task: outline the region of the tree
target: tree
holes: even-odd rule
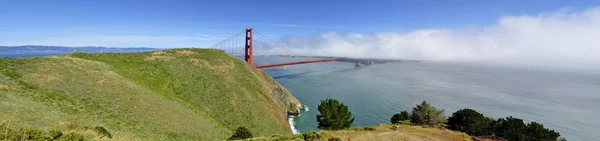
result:
[[[432,106],[425,101],[424,100],[421,104],[417,105],[413,109],[411,117],[411,122],[420,125],[437,125],[441,124],[445,122],[445,118],[444,113],[443,115],[444,110],[438,110],[433,106]]]
[[[553,141],[560,140],[560,134],[554,131],[555,130],[550,130],[546,128],[541,124],[536,122],[532,122],[528,124],[525,124],[522,119],[510,117],[504,118],[506,119],[501,118],[497,120],[495,124],[494,129],[495,134],[508,140],[513,140],[517,141],[526,140],[537,141],[544,140],[551,140]]]
[[[349,111],[347,106],[334,99],[326,99],[320,101],[322,102],[318,105],[318,109],[321,114],[317,116],[318,127],[319,129],[330,130],[337,130],[342,129],[349,128],[353,121],[354,121],[354,117],[352,117],[352,113]]]
[[[410,116],[408,112],[406,111],[402,111],[402,112],[395,114],[392,116],[391,121],[392,124],[396,124],[400,123],[400,121],[410,120]]]
[[[553,130],[550,130],[546,128],[544,128],[543,124],[541,124],[536,122],[532,122],[528,124],[527,123],[526,131],[527,137],[528,135],[528,140],[558,140],[558,139],[560,136],[561,135]]]
[[[528,136],[524,133],[527,127],[523,121],[522,119],[516,118],[510,116],[504,119],[501,119],[503,118],[498,119],[496,124],[495,131],[496,135],[505,139],[512,141],[517,141],[526,140],[526,136]]]
[[[243,127],[238,127],[235,131],[235,133],[227,140],[239,140],[243,139],[252,138],[253,136],[252,134],[247,128]]]
[[[486,131],[489,127],[489,122],[491,122],[488,118],[484,117],[483,114],[480,113],[474,110],[466,108],[467,109],[462,109],[455,112],[454,112],[450,118],[448,118],[447,127],[448,129],[461,131],[466,133],[470,135],[486,135],[490,133]]]
[[[510,117],[505,118],[501,118],[497,120],[490,118],[486,117],[474,110],[470,109],[461,109],[452,114],[451,118],[448,118],[447,127],[449,129],[462,131],[468,134],[477,136],[482,135],[496,135],[512,141],[513,140],[517,141],[526,140],[536,141],[547,140],[549,141],[564,140],[564,138],[559,138],[561,134],[552,130],[546,128],[541,124],[536,122],[532,122],[528,124],[525,124],[522,119]]]

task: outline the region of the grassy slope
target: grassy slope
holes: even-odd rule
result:
[[[442,128],[426,128],[419,126],[402,125],[398,125],[398,129],[394,130],[392,125],[387,124],[383,124],[376,127],[371,128],[375,130],[365,130],[365,128],[359,127],[354,128],[346,130],[332,131],[321,131],[317,133],[321,136],[321,140],[327,140],[330,138],[335,137],[343,140],[362,141],[426,141],[470,141],[473,139],[471,137],[464,133],[454,131]],[[260,137],[247,140],[295,140],[301,138],[303,138],[302,135],[296,135],[292,136],[288,135],[289,136],[280,136]]]
[[[258,135],[287,134],[291,133],[283,112],[287,107],[295,107],[298,102],[283,88],[262,71],[247,66],[244,62],[218,50],[206,49],[174,49],[165,51],[137,53],[109,53],[93,54],[77,53],[61,56],[12,59],[0,59],[0,121],[18,127],[32,127],[48,129],[54,128],[63,129],[74,126],[104,126],[117,138],[134,139],[200,139],[205,140],[224,139],[232,134],[232,130],[239,126],[245,126]]]

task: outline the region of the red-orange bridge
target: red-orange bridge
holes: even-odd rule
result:
[[[271,40],[264,35],[250,28],[244,30],[222,41],[211,47],[214,48],[223,50],[232,55],[243,55],[244,60],[250,65],[259,68],[267,68],[285,66],[302,64],[326,62],[340,61],[343,62],[353,62],[357,66],[361,65],[361,60],[353,58],[331,57],[315,57],[298,55],[291,50],[282,46]],[[268,56],[268,60],[261,60],[261,62],[267,62],[269,63],[254,65],[255,56]]]

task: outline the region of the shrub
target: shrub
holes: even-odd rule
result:
[[[367,127],[363,127],[363,130],[369,131],[373,131],[377,129],[376,128],[371,126],[365,126]]]
[[[23,138],[26,140],[46,140],[46,136],[47,137],[44,131],[42,130],[35,129],[31,128],[27,129],[24,129],[21,131],[25,137]]]
[[[61,136],[56,140],[60,141],[82,141],[84,140],[84,136],[80,134],[72,132],[71,133],[65,134]]]
[[[235,131],[235,133],[227,140],[238,140],[243,139],[252,138],[253,136],[249,130],[247,128],[243,127],[238,127]]]
[[[441,124],[445,122],[445,118],[443,114],[443,110],[438,110],[433,106],[424,101],[420,104],[413,108],[413,109],[411,117],[411,122],[420,125],[437,125]]]
[[[352,117],[352,113],[349,111],[347,106],[334,99],[327,99],[320,102],[322,103],[318,105],[318,109],[321,114],[322,115],[317,115],[318,127],[319,129],[332,130],[337,130],[342,129],[349,128],[353,121],[354,121],[354,117]]]
[[[272,135],[274,136],[271,136],[270,140],[275,141],[282,141],[293,140],[294,138],[294,136],[277,135]]]
[[[327,140],[329,141],[341,141],[343,140],[337,137],[332,137]]]
[[[396,124],[400,123],[400,121],[410,120],[410,116],[408,112],[406,111],[402,111],[402,112],[395,114],[392,116],[391,121],[392,124]]]
[[[112,136],[108,130],[103,127],[94,127],[93,130],[99,134],[103,135],[103,137],[113,138],[112,137]]]
[[[302,134],[304,139],[304,140],[309,141],[315,141],[321,139],[321,136],[316,132],[313,131],[305,133]]]
[[[63,135],[62,131],[56,130],[51,130],[48,132],[48,137],[49,135],[50,139],[57,139],[61,136]]]

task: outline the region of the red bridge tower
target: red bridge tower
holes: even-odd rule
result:
[[[252,28],[247,28],[246,30],[245,47],[245,61],[251,66],[253,66],[253,54],[252,33]]]

